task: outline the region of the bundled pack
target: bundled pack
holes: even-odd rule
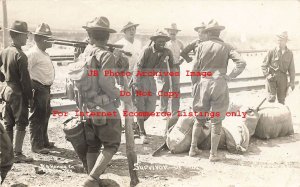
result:
[[[226,146],[229,152],[234,153],[243,153],[247,151],[249,145],[250,135],[244,119],[240,117],[229,117],[224,119],[223,122],[223,129],[225,134],[226,140]]]
[[[172,117],[170,123],[174,124],[174,122],[176,123],[169,131],[167,135],[166,143],[171,153],[180,153],[187,152],[189,149],[191,144],[192,132],[193,125],[196,119],[195,117],[179,117],[179,120],[178,118],[174,119]]]
[[[82,162],[87,172],[87,162],[86,158],[87,148],[88,147],[86,141],[84,127],[84,122],[80,121],[78,118],[74,117],[71,117],[68,119],[63,123],[64,125],[63,131],[64,131],[66,139],[71,143],[77,155]]]
[[[258,112],[260,116],[257,126],[255,130],[255,136],[264,139],[276,138],[277,137],[286,136],[294,133],[294,132],[291,113],[287,106],[283,105],[279,103],[266,103],[266,104],[262,106]]]

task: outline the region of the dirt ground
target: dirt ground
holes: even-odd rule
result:
[[[300,120],[299,110],[293,112],[293,119],[295,134],[290,136],[269,140],[261,140],[254,138],[251,139],[248,151],[243,155],[232,154],[225,150],[218,151],[226,158],[222,161],[217,163],[211,163],[208,161],[209,151],[205,149],[201,155],[193,158],[188,157],[187,153],[179,154],[172,154],[166,151],[162,152],[159,157],[152,157],[151,153],[164,141],[162,137],[165,121],[158,118],[150,118],[146,123],[146,129],[150,136],[150,144],[146,145],[140,145],[137,138],[136,151],[138,155],[138,173],[140,181],[137,187],[186,186],[224,186],[228,187],[241,186],[281,186],[300,186]],[[62,117],[51,118],[49,129],[50,139],[56,143],[57,148],[53,149],[49,155],[42,155],[31,153],[28,134],[25,139],[24,154],[34,157],[35,161],[29,164],[14,164],[12,171],[9,174],[3,186],[79,186],[87,176],[84,172],[80,162],[77,158],[72,148],[70,143],[65,140],[62,122],[66,119]],[[104,186],[129,186],[130,181],[125,151],[124,133],[122,139],[122,145],[110,164],[105,173],[101,176]],[[263,91],[248,91],[246,92],[235,93],[230,95],[232,102],[242,104],[249,106],[255,106],[264,96]],[[185,98],[182,102],[182,108],[188,107],[192,100]],[[46,174],[37,174],[35,168],[43,170]]]

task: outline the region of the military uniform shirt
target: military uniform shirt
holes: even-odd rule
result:
[[[32,97],[32,89],[30,76],[28,70],[28,61],[27,57],[22,50],[20,46],[16,46],[15,44],[10,44],[12,45],[8,47],[3,50],[0,55],[0,65],[1,67],[3,63],[3,72],[5,76],[5,80],[7,84],[11,84],[15,86],[14,87],[15,92],[20,92],[24,94],[27,98],[27,99],[31,99]]]
[[[265,58],[261,67],[262,67],[262,69],[264,76],[268,76],[270,73],[270,69],[274,70],[275,71],[279,71],[285,74],[288,72],[290,76],[290,82],[294,82],[295,78],[295,67],[294,62],[293,55],[292,51],[287,48],[286,49],[283,54],[282,51],[277,47],[268,52],[267,56]]]

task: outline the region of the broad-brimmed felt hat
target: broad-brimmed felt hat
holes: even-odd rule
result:
[[[278,38],[283,39],[289,41],[290,39],[288,37],[288,32],[286,31],[284,31],[276,35]]]
[[[28,31],[28,27],[26,22],[17,20],[15,21],[14,21],[11,27],[7,29],[10,31],[23,34],[27,34],[31,32]]]
[[[52,33],[50,28],[48,24],[44,23],[42,23],[38,25],[35,31],[36,32],[34,32],[31,34],[38,35],[48,37],[52,37]]]
[[[180,31],[182,31],[177,28],[177,24],[176,23],[172,23],[171,25],[172,26],[164,29],[168,31],[169,30],[174,30],[178,32]]]
[[[195,27],[194,29],[197,33],[199,29],[204,29],[206,26],[204,22],[203,21],[200,25],[200,26]]]
[[[217,21],[213,19],[214,20],[212,20],[208,23],[203,31],[219,30],[224,30],[225,28],[225,26],[223,26],[219,25]]]
[[[154,41],[159,38],[162,38],[166,40],[167,41],[171,40],[170,39],[170,37],[165,33],[161,30],[158,30],[154,35],[150,37],[150,40]]]
[[[110,33],[116,33],[116,31],[115,30],[110,28],[110,24],[109,20],[105,17],[97,17],[93,19],[93,20],[86,23],[86,26],[82,26],[84,29],[89,30],[99,30],[106,31]]]
[[[121,32],[123,32],[127,29],[132,27],[136,27],[140,25],[139,24],[135,24],[129,21],[121,30]]]

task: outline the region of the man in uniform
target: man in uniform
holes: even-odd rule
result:
[[[34,101],[32,109],[32,113],[29,118],[30,126],[31,151],[38,153],[45,154],[49,153],[49,148],[55,147],[53,142],[49,142],[47,130],[48,130],[48,123],[50,116],[51,112],[50,101],[50,86],[53,84],[55,72],[50,56],[46,53],[46,49],[51,48],[52,44],[46,41],[51,37],[52,33],[48,24],[43,23],[38,25],[35,32],[33,33],[34,35],[35,46],[31,48],[27,54],[28,58],[28,68],[32,81],[32,86],[34,90]]]
[[[106,45],[109,39],[110,33],[115,33],[116,31],[110,28],[109,20],[105,17],[98,17],[87,23],[83,28],[87,31],[90,41],[90,47],[86,49],[83,55],[86,56],[94,56],[96,69],[100,72],[98,77],[90,77],[98,79],[97,84],[88,92],[92,92],[96,91],[97,95],[92,99],[87,100],[92,102],[86,102],[87,109],[92,111],[96,110],[97,111],[100,107],[107,112],[112,112],[116,114],[116,116],[106,117],[106,122],[100,123],[96,118],[92,120],[90,124],[85,125],[86,140],[88,147],[87,156],[86,154],[89,176],[84,182],[83,186],[88,187],[99,187],[99,178],[118,149],[121,141],[121,120],[119,112],[115,105],[115,99],[121,99],[125,102],[131,102],[131,97],[120,97],[120,91],[116,86],[115,77],[104,76],[104,71],[109,70],[114,71],[117,62],[120,60],[125,63],[128,63],[127,59],[121,55],[120,51],[116,50],[112,53],[108,51]],[[101,97],[102,103],[97,103],[95,99]],[[100,147],[105,146],[99,155]]]
[[[273,49],[269,51],[262,64],[262,69],[263,73],[266,78],[266,86],[268,94],[268,102],[275,102],[276,94],[279,103],[284,104],[288,87],[290,87],[293,91],[295,87],[295,68],[293,54],[291,50],[287,48],[288,36],[286,31],[278,35],[277,36],[278,42],[278,46]],[[288,82],[287,71],[290,77],[289,84]]]
[[[22,148],[25,135],[26,131],[25,130],[28,124],[28,107],[32,102],[32,89],[30,76],[28,70],[28,64],[27,57],[22,50],[21,47],[25,45],[28,38],[28,34],[27,23],[22,21],[15,21],[10,29],[9,29],[12,40],[12,44],[1,52],[0,59],[0,66],[3,65],[3,69],[5,77],[5,81],[6,85],[3,95],[3,99],[6,103],[4,109],[3,116],[5,128],[11,140],[14,141],[15,162],[29,162],[34,160],[22,154]],[[13,138],[14,132],[14,128],[15,124],[16,126],[15,138]]]
[[[173,69],[172,67],[171,72],[180,72],[180,65],[182,64],[183,60],[184,59],[180,58],[180,54],[181,50],[183,50],[184,47],[182,42],[176,38],[177,34],[177,33],[182,30],[177,29],[177,25],[174,23],[172,23],[170,28],[165,28],[171,40],[166,43],[166,47],[171,50],[172,54],[173,54],[174,62]],[[168,76],[159,77],[163,84],[162,89],[163,92],[176,92],[180,94],[180,76],[177,76],[171,77],[172,81],[172,90],[170,89],[169,76]],[[180,96],[176,98],[171,98],[171,102],[172,102],[171,106],[171,110],[172,114],[174,114],[179,110],[180,106]],[[160,96],[161,106],[161,112],[167,112],[168,110],[168,102],[169,98],[164,96]]]
[[[133,80],[133,85],[136,93],[141,92],[148,94],[145,96],[137,95],[135,105],[138,112],[154,112],[156,107],[156,92],[157,90],[155,81],[153,76],[137,76],[137,72],[147,72],[155,70],[161,71],[159,70],[166,71],[167,69],[167,63],[169,63],[171,69],[174,62],[172,53],[169,49],[165,47],[166,42],[170,40],[170,37],[162,31],[159,31],[154,35],[149,38],[154,42],[154,45],[151,45],[144,49],[141,55],[139,60],[134,69]],[[138,116],[137,120],[140,132],[140,137],[143,144],[149,143],[145,129],[144,123],[150,116]]]
[[[199,44],[207,39],[207,37],[204,31],[203,33],[204,28],[205,30],[205,24],[202,22],[200,26],[195,27],[194,29],[198,34],[198,39],[197,39],[193,41],[185,47],[182,51],[180,55],[189,63],[190,62],[193,60],[189,55],[190,52],[193,51],[195,52],[195,50]]]
[[[222,121],[224,118],[229,105],[229,93],[227,83],[227,81],[238,76],[245,69],[246,63],[236,51],[230,45],[225,43],[219,38],[221,30],[225,28],[224,26],[220,26],[215,20],[211,20],[206,27],[204,31],[207,32],[208,40],[201,43],[197,48],[196,59],[192,71],[208,72],[212,72],[212,77],[192,77],[192,81],[194,88],[193,110],[196,112],[209,112],[209,111],[220,114],[211,119],[211,147],[209,161],[215,161],[220,160],[217,156],[217,150],[221,135]],[[201,125],[205,125],[206,121],[206,117],[198,117],[193,126],[191,148],[190,146],[189,156],[194,156],[200,153],[200,151],[197,147],[197,141],[198,141],[201,129]],[[228,59],[232,59],[235,64],[234,68],[228,76],[227,73]]]

